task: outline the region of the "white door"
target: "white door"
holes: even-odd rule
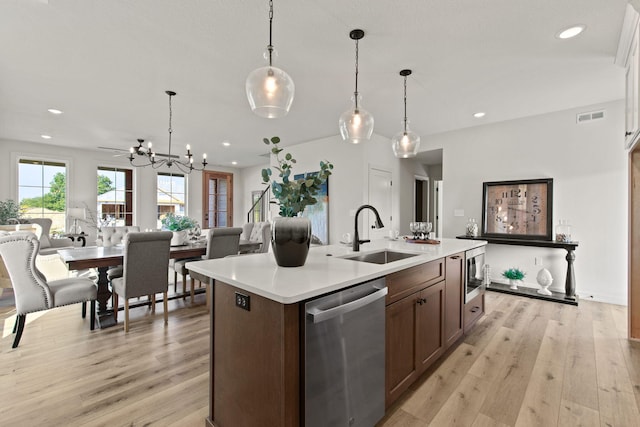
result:
[[[378,239],[382,239],[387,235],[389,230],[396,227],[392,225],[392,187],[391,172],[389,171],[376,168],[369,166],[369,185],[368,194],[369,204],[376,208],[385,227],[381,229],[371,228],[375,223],[375,216],[372,211],[367,209],[367,221],[362,221],[366,228],[363,232],[362,236],[371,240]]]

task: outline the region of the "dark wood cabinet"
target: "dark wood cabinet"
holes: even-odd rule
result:
[[[443,280],[435,284],[425,285],[414,287],[417,291],[386,306],[386,407],[392,404],[442,353],[444,349],[444,321],[445,287]],[[391,281],[387,277],[387,286]],[[395,291],[390,286],[390,293]],[[439,262],[434,266],[440,266]]]
[[[484,299],[486,294],[482,291],[481,293],[469,301],[464,305],[464,333],[467,333],[475,324],[480,317],[484,314],[485,308],[485,303]]]
[[[445,348],[447,348],[457,341],[463,335],[463,322],[464,288],[464,272],[465,262],[464,253],[459,253],[446,258],[445,302],[445,319],[444,323],[445,333]]]

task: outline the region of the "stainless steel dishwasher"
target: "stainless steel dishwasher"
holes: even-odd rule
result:
[[[387,290],[384,277],[309,301],[305,305],[305,427],[327,426],[336,427],[371,427],[384,416],[385,406],[385,297]]]

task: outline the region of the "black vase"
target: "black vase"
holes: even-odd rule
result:
[[[310,245],[311,237],[311,223],[308,218],[300,217],[279,217],[274,219],[272,227],[272,233],[271,240],[273,252],[278,265],[284,267],[299,267],[305,264]]]

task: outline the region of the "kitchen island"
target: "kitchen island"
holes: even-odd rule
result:
[[[280,426],[298,426],[304,424],[303,400],[304,364],[303,308],[305,301],[385,276],[390,290],[387,296],[387,337],[390,325],[402,326],[402,333],[394,334],[393,344],[387,339],[387,407],[431,363],[444,352],[448,334],[445,327],[445,308],[453,307],[458,311],[454,338],[462,335],[464,298],[462,290],[464,251],[487,244],[486,242],[443,239],[438,246],[385,240],[363,244],[360,254],[382,250],[413,253],[418,255],[385,264],[375,264],[344,259],[355,254],[348,245],[335,245],[312,247],[304,267],[292,268],[278,267],[271,253],[242,256],[188,263],[186,268],[212,278],[211,313],[210,408],[207,425],[220,427],[261,425]],[[436,335],[423,341],[417,334],[409,338],[416,346],[416,354],[408,354],[409,360],[414,362],[407,373],[404,355],[394,356],[395,347],[405,347],[401,340],[408,330],[405,319],[422,317],[428,322],[439,321],[433,328],[417,327],[417,333]],[[450,258],[459,265],[454,282],[446,278],[445,270]],[[422,341],[435,342],[437,346],[428,349],[429,357],[417,358]],[[428,310],[427,315],[399,310],[405,302],[413,310]],[[447,282],[453,282],[453,296],[445,303]],[[391,359],[403,362],[390,367]]]

